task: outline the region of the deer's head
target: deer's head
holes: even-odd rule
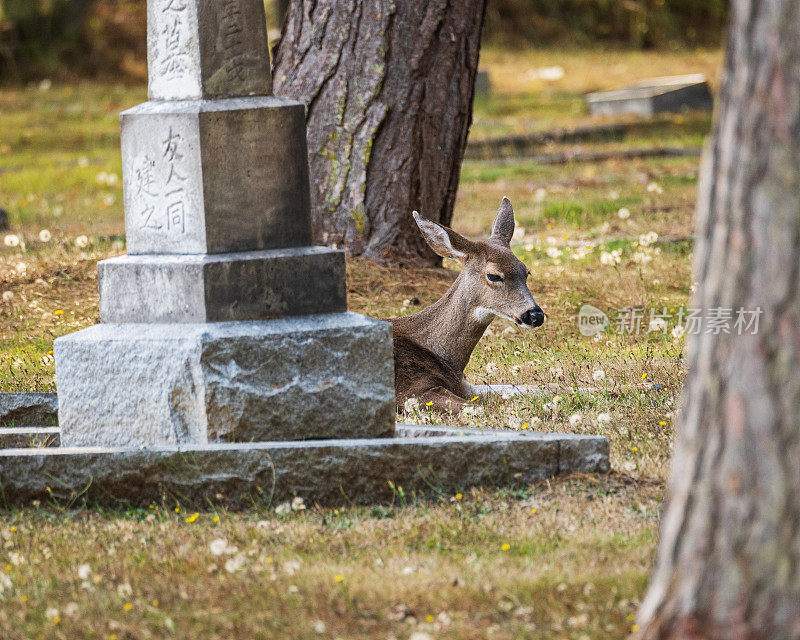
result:
[[[423,218],[415,211],[413,215],[427,242],[438,255],[458,260],[463,266],[458,287],[467,295],[471,312],[477,320],[489,320],[495,316],[503,317],[523,327],[540,327],[544,321],[544,314],[528,288],[527,281],[530,271],[514,254],[509,246],[516,226],[513,209],[509,199],[504,197],[492,228],[492,233],[488,240],[480,242],[470,241],[448,228]]]

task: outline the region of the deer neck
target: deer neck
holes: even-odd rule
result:
[[[494,315],[477,307],[461,273],[454,283],[440,300],[418,313],[408,317],[412,324],[409,333],[417,342],[437,355],[456,370],[463,373],[476,346],[494,317]]]

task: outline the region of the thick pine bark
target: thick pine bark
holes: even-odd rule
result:
[[[440,260],[425,244],[410,215],[415,208],[430,219],[450,225],[462,159],[471,118],[472,102],[486,0],[293,0],[274,61],[274,93],[307,103],[308,147],[312,189],[312,216],[315,241],[376,260],[436,265]]]
[[[716,134],[706,154],[701,174],[695,264],[696,308],[762,308],[758,335],[701,335],[690,339],[690,361],[668,505],[665,511],[655,571],[640,613],[642,638],[780,639],[800,636],[800,273],[800,0],[735,0]]]

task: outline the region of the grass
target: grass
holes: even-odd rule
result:
[[[549,317],[541,330],[525,333],[498,320],[477,347],[467,373],[473,383],[559,384],[560,390],[540,397],[478,399],[483,411],[454,421],[467,426],[605,434],[611,441],[612,474],[559,478],[514,491],[477,489],[450,496],[399,496],[393,506],[321,508],[307,495],[305,509],[281,514],[260,505],[245,513],[230,513],[212,506],[195,516],[171,501],[147,509],[109,511],[40,504],[0,514],[0,635],[4,638],[320,637],[363,638],[623,638],[630,631],[656,542],[658,517],[673,439],[672,423],[684,375],[684,340],[670,335],[690,294],[691,235],[698,166],[697,158],[649,158],[541,166],[523,159],[503,163],[466,162],[456,205],[455,229],[474,238],[486,235],[502,195],[511,197],[520,224],[513,248],[534,273],[529,286]],[[125,251],[116,112],[145,98],[143,89],[87,84],[81,86],[0,90],[0,206],[9,211],[15,247],[0,239],[0,388],[4,391],[55,390],[52,339],[98,321],[96,261]],[[498,93],[476,105],[475,137],[586,123],[580,93],[613,86],[621,78],[703,70],[714,76],[717,52],[661,54],[544,51],[518,54],[489,50],[482,57]],[[379,318],[411,313],[439,298],[455,275],[450,269],[406,270],[348,261],[349,308]],[[615,322],[619,310],[642,308],[646,330],[650,311],[668,316],[665,330],[602,334],[597,341],[579,334],[575,316],[583,303],[601,308]],[[597,143],[622,148],[663,144],[699,145],[707,119],[686,117],[621,140]],[[554,85],[520,79],[528,69],[562,65],[566,76]],[[414,422],[442,421],[423,409],[402,417]]]

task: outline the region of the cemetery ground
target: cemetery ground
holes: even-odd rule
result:
[[[515,489],[473,489],[454,494],[409,495],[396,486],[394,504],[356,508],[343,493],[339,508],[318,508],[310,495],[290,505],[272,505],[267,496],[245,513],[231,513],[212,505],[197,514],[172,501],[141,510],[107,510],[39,504],[0,512],[0,637],[160,638],[165,637],[371,637],[622,638],[630,631],[654,550],[684,369],[684,339],[675,328],[691,290],[691,236],[699,157],[689,155],[543,164],[520,157],[465,161],[453,227],[470,237],[486,236],[502,195],[512,198],[520,228],[513,247],[533,273],[529,285],[548,318],[541,330],[522,331],[496,320],[476,350],[467,373],[473,383],[557,384],[559,389],[537,396],[476,398],[476,409],[448,422],[482,427],[596,433],[610,438],[612,471],[609,475],[565,477]],[[117,112],[144,99],[144,89],[86,83],[73,87],[3,88],[0,96],[0,206],[10,211],[12,229],[0,237],[0,391],[54,391],[53,339],[99,321],[96,261],[125,252]],[[643,77],[700,71],[715,77],[719,52],[632,53],[543,51],[519,55],[490,49],[481,58],[495,86],[491,96],[477,98],[472,139],[591,124],[580,97],[584,91],[609,88]],[[349,308],[378,318],[410,313],[436,300],[453,279],[453,271],[389,268],[355,259],[348,262]],[[708,114],[684,114],[632,127],[629,135],[546,144],[536,154],[602,150],[609,153],[658,147],[700,148],[711,121]],[[614,331],[590,339],[577,332],[576,312],[584,302],[607,312]],[[644,308],[640,331],[617,333],[618,310]],[[401,418],[411,422],[444,422],[422,406]],[[561,80],[541,80],[542,67],[564,67]]]

